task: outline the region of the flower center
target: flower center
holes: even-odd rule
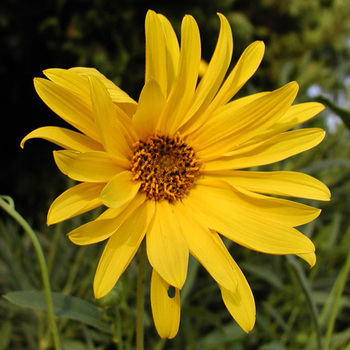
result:
[[[187,145],[178,134],[172,138],[168,136],[158,135],[156,134],[147,138],[147,140],[140,140],[133,145],[133,153],[131,169],[133,176],[133,180],[140,181],[141,183],[140,191],[146,193],[147,198],[158,201],[163,200],[167,200],[172,203],[186,196],[189,192],[199,171],[198,161],[195,155],[193,148]]]

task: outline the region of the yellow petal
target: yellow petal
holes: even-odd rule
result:
[[[152,78],[148,81],[147,81],[140,95],[139,101],[138,108],[133,118],[134,125],[137,132],[140,138],[143,139],[150,135],[155,133],[158,122],[161,112],[164,107],[165,103],[165,98],[157,81]]]
[[[307,262],[310,266],[311,269],[316,263],[316,256],[314,252],[310,252],[312,253],[307,253],[295,254]]]
[[[202,58],[200,64],[199,71],[198,76],[199,74],[199,78],[202,78],[206,72],[208,68],[208,62]]]
[[[198,156],[204,159],[222,155],[226,153],[259,134],[275,123],[290,107],[296,96],[298,90],[298,86],[294,81],[277,90],[254,101],[249,104],[230,112],[226,110],[215,117],[202,127],[201,132],[193,142],[199,145],[195,148]]]
[[[74,244],[79,245],[88,245],[100,242],[105,240],[115,233],[120,226],[123,221],[121,216],[117,215],[115,218],[109,219],[102,219],[101,216],[94,220],[82,225],[68,233],[68,237]],[[108,214],[114,209],[107,209]]]
[[[290,131],[277,135],[266,140],[244,147],[243,145],[235,151],[230,152],[228,156],[215,160],[205,162],[204,171],[242,169],[262,165],[270,164],[287,158],[312,148],[319,144],[323,139],[325,135],[324,130],[316,128],[309,128]]]
[[[30,139],[37,138],[41,138],[49,141],[58,145],[59,146],[69,150],[72,150],[81,152],[97,150],[103,150],[102,145],[87,136],[77,132],[67,129],[59,127],[42,127],[33,131],[26,136],[21,142],[21,147],[23,148],[26,141]]]
[[[256,216],[256,213],[247,212],[244,207],[241,207],[241,202],[230,196],[226,189],[215,188],[207,186],[199,185],[191,190],[190,200],[186,202],[190,210],[194,212],[204,224],[235,242],[250,249],[265,253],[278,255],[297,254],[307,254],[315,252],[314,244],[304,235],[295,229],[286,225],[275,221],[267,215]]]
[[[268,216],[271,220],[294,227],[303,225],[312,221],[318,217],[322,210],[304,204],[284,199],[271,197],[248,191],[241,188],[237,187],[236,198],[240,198],[245,205],[245,210],[250,210],[258,216],[259,214]]]
[[[147,201],[136,209],[133,213],[119,228],[115,234],[111,236],[106,245],[98,265],[94,280],[94,292],[95,298],[100,298],[106,295],[111,290],[131,261],[136,253],[147,231],[154,212],[154,201]]]
[[[136,195],[140,187],[140,182],[136,182],[132,180],[133,174],[129,171],[122,171],[113,177],[108,183],[103,190],[100,196],[102,203],[108,207],[117,208],[131,201]]]
[[[167,94],[167,62],[166,60],[167,56],[165,40],[162,21],[160,19],[154,11],[149,10],[147,13],[145,23],[146,47],[146,59],[145,78],[145,82],[147,82],[151,79],[155,79],[158,83],[164,96],[168,95]]]
[[[40,78],[34,78],[34,84],[36,91],[40,97],[46,104],[49,108],[67,122],[88,136],[97,141],[99,141],[99,136],[95,124],[90,102],[78,95],[48,80]]]
[[[156,203],[154,219],[146,236],[146,243],[148,259],[151,265],[162,277],[166,282],[175,287],[181,289],[186,279],[189,254],[188,246],[182,232],[177,218],[175,215],[173,206],[166,201],[161,201]]]
[[[217,188],[218,195],[225,197],[225,200],[233,202],[243,210],[246,214],[257,218],[260,216],[267,217],[272,221],[294,227],[305,224],[315,219],[320,213],[322,210],[289,200],[271,197],[248,191],[243,188],[227,186],[227,182],[222,181],[214,177],[207,176],[196,183],[206,186],[211,187],[210,191],[214,192]]]
[[[72,92],[73,94],[78,95],[88,104],[90,99],[90,91],[88,82],[85,78],[71,70],[62,69],[56,68],[51,69],[47,69],[43,71],[44,75],[56,84],[63,88]]]
[[[262,140],[277,134],[291,129],[309,120],[319,113],[325,108],[322,104],[314,102],[308,103],[303,103],[291,106],[289,110],[274,124],[269,128],[260,134],[259,133],[258,138]]]
[[[94,68],[79,67],[69,68],[68,72],[73,72],[84,77],[88,75],[92,75],[96,77],[103,82],[109,93],[113,102],[115,103],[130,117],[136,112],[137,102],[133,100],[130,96],[113,83],[112,81],[108,79],[102,74]]]
[[[181,129],[183,131],[183,135],[187,135],[187,139],[191,141],[196,139],[207,127],[215,124],[217,115],[221,115],[225,113],[234,116],[237,111],[262,97],[269,95],[272,92],[261,92],[254,94],[250,95],[237,99],[222,106],[217,109],[211,114],[209,119],[201,125],[197,125],[197,129],[192,132],[189,135],[188,132],[185,128],[186,128],[187,124]],[[194,117],[189,121],[198,124],[196,121],[193,121]]]
[[[162,132],[173,134],[177,131],[184,121],[184,118],[190,107],[193,99],[198,78],[198,74],[201,57],[201,50],[199,30],[196,22],[191,16],[187,15],[183,20],[181,30],[181,46],[179,64],[179,71],[174,84],[167,101],[166,106],[162,114],[159,126]]]
[[[214,279],[219,284],[232,291],[236,290],[237,286],[237,277],[234,272],[233,259],[220,238],[215,232],[211,232],[207,227],[205,227],[198,217],[192,218],[196,216],[196,212],[192,211],[186,204],[191,200],[187,200],[182,203],[180,203],[175,206],[183,234],[186,240],[191,254],[198,260]]]
[[[105,87],[101,81],[94,76],[88,76],[90,84],[92,105],[97,128],[99,132],[101,143],[103,144],[106,151],[118,157],[130,158],[131,154],[131,150],[122,132],[122,127],[117,117],[115,107]]]
[[[257,41],[248,46],[241,56],[236,65],[226,80],[213,100],[205,111],[196,119],[195,123],[189,123],[187,129],[182,131],[185,134],[190,134],[203,124],[210,118],[217,108],[226,104],[240,89],[255,72],[260,64],[263,56],[265,47],[263,42]]]
[[[121,130],[125,138],[128,141],[130,149],[135,142],[139,140],[139,137],[136,132],[133,124],[132,117],[136,113],[134,112],[132,116],[129,116],[120,108],[116,105],[115,106],[116,112],[118,120],[118,124],[120,124]]]
[[[171,286],[153,269],[151,280],[151,288],[150,292],[152,312],[156,329],[161,338],[166,339],[166,338],[171,339],[175,337],[179,329],[181,305],[180,302],[180,293],[178,288],[174,288],[175,290],[174,296],[169,296],[168,292]]]
[[[237,290],[234,292],[230,291],[225,288],[221,286],[220,287],[223,300],[228,310],[232,316],[244,331],[248,332],[252,330],[255,324],[256,312],[254,298],[248,283],[239,267],[235,263],[235,273],[238,277],[238,281]]]
[[[233,186],[241,187],[253,192],[276,195],[285,196],[304,198],[327,201],[330,200],[330,191],[322,182],[309,175],[298,172],[286,171],[266,172],[244,171],[224,171],[222,172],[210,172],[208,175],[221,179]]]
[[[117,209],[112,208],[108,209],[104,212],[95,220],[82,225],[68,233],[68,237],[74,244],[81,245],[87,245],[96,243],[104,240],[108,238],[118,230],[118,229],[125,221],[139,206],[143,204],[145,200],[145,196],[138,196],[129,205],[125,205]]]
[[[79,153],[71,151],[54,151],[54,158],[57,165],[61,172],[65,174],[69,177],[77,181],[90,182],[107,182],[115,175],[124,170],[121,166],[124,163],[104,152],[95,151],[93,152]]]
[[[227,20],[222,14],[218,14],[220,21],[220,31],[216,47],[207,69],[198,86],[195,92],[193,104],[182,123],[184,123],[192,117],[196,113],[202,113],[207,107],[213,98],[220,86],[228,68],[231,60],[233,48],[233,42],[231,28]]]
[[[174,30],[171,24],[167,18],[161,14],[157,14],[162,24],[165,38],[166,51],[167,57],[167,97],[172,87],[173,83],[178,71],[180,51],[179,50],[179,44]]]
[[[265,44],[261,41],[256,41],[248,46],[244,51],[234,68],[228,77],[219,91],[213,102],[213,106],[210,106],[210,110],[212,110],[220,105],[227,103],[239,90],[246,82],[255,72],[260,64],[264,54],[265,48]]]
[[[68,219],[93,209],[103,204],[102,203],[99,198],[99,196],[105,184],[93,183],[83,183],[75,186],[67,190],[54,200],[50,207],[48,212],[47,223],[49,225],[57,223]]]

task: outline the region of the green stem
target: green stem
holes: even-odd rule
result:
[[[29,236],[31,240],[37,255],[41,271],[42,278],[45,292],[49,321],[51,326],[55,348],[57,350],[61,349],[59,336],[56,322],[55,318],[50,286],[49,277],[44,255],[41,247],[36,235],[30,226],[20,214],[15,210],[13,202],[14,201],[7,196],[0,196],[0,207],[12,217],[25,231]]]
[[[124,346],[123,348],[122,328],[121,326],[122,324],[122,319],[119,305],[114,308],[116,308],[115,329],[117,341],[117,350],[123,350]]]
[[[72,266],[71,265],[70,271],[67,278],[67,281],[63,289],[63,294],[65,294],[69,295],[71,292],[74,285],[74,283],[80,267],[81,267],[81,262],[84,257],[85,254],[86,256],[86,246],[84,246],[79,249]]]
[[[343,266],[335,283],[335,289],[336,289],[335,293],[334,302],[329,320],[325,338],[324,346],[324,350],[330,349],[331,340],[337,315],[339,310],[341,299],[343,292],[348,276],[350,268],[350,251],[347,256],[345,264]]]
[[[50,252],[47,261],[47,265],[49,274],[50,274],[53,266],[57,251],[57,249],[59,241],[61,234],[61,224],[59,224],[55,226],[53,238],[50,245]]]
[[[316,333],[317,349],[322,350],[322,337],[320,327],[318,320],[318,314],[316,306],[313,298],[312,293],[307,280],[303,271],[300,265],[294,256],[287,256],[287,259],[294,271],[300,285],[303,291],[311,311],[311,315],[314,327]]]
[[[181,291],[181,305],[183,305],[185,301],[192,289],[196,281],[197,274],[200,267],[201,266],[199,262],[195,259],[191,257],[189,262],[188,275],[186,281],[186,283]]]
[[[145,274],[146,254],[146,250],[145,239],[141,244],[139,260],[139,265],[137,283],[137,304],[136,327],[136,350],[144,350],[144,322],[143,318],[144,314],[144,300]]]

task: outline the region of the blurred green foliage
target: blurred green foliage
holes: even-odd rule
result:
[[[350,71],[350,2],[346,0],[190,0],[185,3],[175,2],[131,0],[2,0],[0,4],[0,26],[1,34],[0,77],[3,111],[1,147],[4,153],[0,180],[1,192],[14,197],[17,206],[35,226],[47,257],[54,291],[82,298],[96,304],[110,327],[109,333],[64,317],[59,319],[59,327],[66,349],[132,349],[126,344],[134,338],[136,260],[132,263],[113,291],[114,300],[95,301],[92,296],[92,280],[102,245],[77,247],[68,242],[63,233],[91,219],[91,213],[54,227],[45,228],[45,216],[49,203],[70,185],[54,166],[51,157],[52,146],[42,141],[31,141],[23,152],[19,150],[19,142],[26,133],[42,125],[63,125],[44,105],[36,95],[32,86],[32,78],[41,74],[41,70],[52,67],[94,66],[136,99],[143,85],[144,73],[144,18],[148,8],[164,14],[170,19],[178,33],[183,15],[189,13],[195,17],[200,27],[204,59],[209,60],[215,46],[219,27],[216,11],[223,13],[231,22],[235,43],[234,64],[246,46],[255,40],[264,40],[266,52],[262,65],[240,94],[274,89],[294,79],[300,84],[299,102],[312,99],[311,87],[317,87],[317,94],[331,102],[328,109],[308,124],[323,127],[328,131],[325,141],[315,149],[266,169],[303,171],[324,181],[332,189],[332,201],[326,204],[312,203],[324,209],[319,219],[301,229],[314,240],[317,249],[318,263],[310,272],[303,263],[281,257],[264,256],[230,244],[230,251],[245,273],[255,295],[257,304],[257,325],[250,335],[245,335],[232,320],[222,303],[217,286],[195,262],[191,262],[189,279],[182,294],[183,309],[180,332],[174,340],[165,342],[159,339],[154,329],[148,300],[146,295],[146,349],[220,349],[251,350],[317,349],[316,329],[311,316],[311,307],[316,308],[318,315],[316,321],[320,330],[324,350],[350,350],[349,310],[350,306],[350,283],[346,280],[350,241],[350,145],[349,132],[341,122],[334,124],[331,116],[340,109],[349,112],[350,90],[348,86]],[[36,259],[29,241],[14,223],[0,213],[0,294],[21,290],[40,290],[42,285]],[[0,349],[52,349],[45,313],[20,308],[1,298],[0,303]],[[302,279],[312,296],[312,304],[308,301]],[[121,333],[124,344],[114,343]]]

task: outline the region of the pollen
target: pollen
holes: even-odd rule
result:
[[[133,174],[133,181],[141,181],[140,191],[145,193],[148,199],[157,200],[155,201],[167,200],[172,203],[188,195],[195,181],[200,169],[198,160],[192,147],[188,146],[178,134],[173,137],[155,134],[149,137],[145,140],[139,140],[133,146],[133,155],[131,165],[131,170]]]

